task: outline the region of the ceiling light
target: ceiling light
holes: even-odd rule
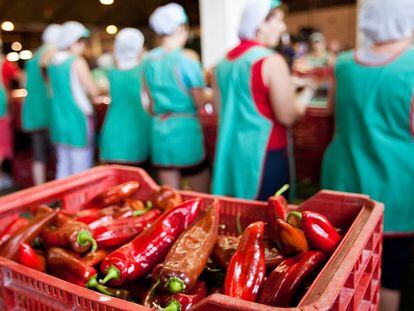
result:
[[[106,27],[106,31],[107,33],[112,35],[117,33],[118,31],[118,30],[117,26],[113,25],[110,25]]]
[[[32,57],[33,56],[31,51],[29,50],[24,50],[20,52],[19,55],[20,59],[25,60],[31,59]]]
[[[20,51],[22,48],[22,44],[20,42],[16,41],[14,42],[13,42],[11,46],[12,50],[16,51]]]
[[[110,5],[114,3],[114,0],[99,0],[101,4],[106,5]]]
[[[11,52],[7,54],[6,59],[10,62],[14,62],[19,60],[19,53],[15,52]]]
[[[8,21],[4,21],[1,25],[1,29],[4,31],[12,31],[15,29],[15,25],[12,22]]]

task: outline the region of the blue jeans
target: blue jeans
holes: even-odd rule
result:
[[[287,149],[281,149],[277,150],[271,150],[267,151],[261,184],[261,185],[257,199],[263,201],[265,201],[284,185],[289,183],[289,161]],[[287,192],[283,194],[287,199],[288,195]]]

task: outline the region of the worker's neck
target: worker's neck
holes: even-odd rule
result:
[[[391,42],[376,44],[374,44],[371,48],[372,51],[379,54],[393,54],[403,50],[409,46],[410,46],[412,41],[412,37],[410,37],[405,39]]]
[[[166,36],[168,37],[163,37],[161,43],[161,47],[168,51],[177,50],[175,49],[182,48],[182,45],[179,39],[174,36]]]

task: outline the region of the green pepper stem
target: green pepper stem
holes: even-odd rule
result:
[[[175,294],[183,292],[186,287],[186,286],[183,281],[179,278],[175,277],[171,277],[167,282],[165,285],[165,286],[168,290],[170,293]]]
[[[89,280],[85,285],[88,288],[94,288],[100,292],[109,296],[117,296],[110,292],[107,287],[98,283],[96,276],[95,276],[90,279]]]
[[[275,194],[274,197],[276,198],[280,196],[290,188],[289,184],[287,184],[283,185]]]
[[[105,284],[109,281],[115,279],[113,280],[117,280],[119,279],[121,274],[119,269],[118,268],[114,266],[110,266],[110,268],[106,271],[107,273],[104,279],[99,281],[99,283],[104,284]]]
[[[287,223],[288,223],[293,226],[296,227],[300,228],[301,226],[302,217],[302,213],[298,211],[294,211],[290,212],[286,219]],[[295,218],[296,220],[293,219]]]
[[[79,233],[77,237],[77,243],[81,246],[83,247],[88,245],[89,242],[91,246],[91,252],[95,252],[97,249],[97,243],[89,231],[85,230],[84,230],[80,232]]]
[[[146,204],[146,208],[142,210],[137,210],[133,212],[133,216],[135,217],[140,216],[144,214],[153,208],[153,205],[151,201],[147,201]]]
[[[170,301],[169,299],[168,305],[164,308],[158,307],[158,310],[161,311],[180,311],[181,309],[181,304],[175,299],[171,299]]]

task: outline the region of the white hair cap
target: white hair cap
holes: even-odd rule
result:
[[[117,62],[121,62],[126,61],[137,59],[138,56],[142,50],[144,43],[144,37],[142,33],[138,29],[132,28],[124,28],[118,33],[115,39],[114,54]]]
[[[366,0],[362,3],[359,15],[359,29],[366,35],[368,39],[374,42],[381,43],[407,38],[413,35],[414,27],[414,0]]]
[[[68,21],[62,25],[62,28],[60,38],[57,45],[59,49],[65,49],[69,48],[69,47],[80,39],[89,37],[90,33],[90,31],[82,24],[78,22],[74,21]]]
[[[164,6],[158,7],[151,15],[149,19],[149,24],[152,29],[159,35],[163,36],[167,36],[173,34],[177,29],[180,25],[188,23],[188,18],[183,7],[180,5],[175,3],[171,3]]]
[[[256,36],[257,31],[264,21],[272,9],[278,8],[281,4],[281,0],[248,0],[242,14],[239,30],[238,34],[240,39],[253,40]]]
[[[42,34],[42,42],[45,44],[49,44],[56,45],[60,38],[62,27],[61,25],[57,24],[49,24],[44,30]]]

